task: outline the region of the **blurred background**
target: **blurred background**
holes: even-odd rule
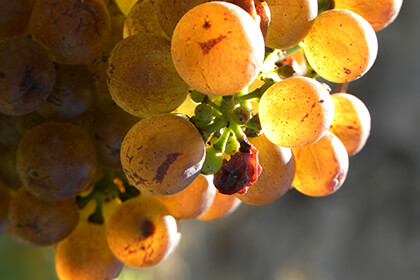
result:
[[[377,33],[379,42],[379,56],[371,71],[362,78],[350,84],[349,92],[356,95],[365,102],[370,111],[372,119],[372,132],[367,144],[361,152],[350,159],[350,168],[347,180],[338,192],[326,198],[308,198],[292,190],[279,200],[269,205],[260,207],[243,205],[231,216],[211,222],[189,221],[181,223],[182,241],[174,255],[153,269],[135,269],[125,268],[119,279],[160,280],[260,279],[281,280],[340,280],[361,279],[380,280],[403,279],[408,280],[420,279],[420,150],[418,142],[420,137],[420,69],[420,23],[419,19],[420,1],[406,0],[396,21],[385,29]],[[38,248],[22,246],[3,234],[0,238],[0,280],[56,279],[53,262],[54,250],[50,248]]]

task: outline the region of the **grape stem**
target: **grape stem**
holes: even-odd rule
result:
[[[341,93],[346,93],[348,89],[349,83],[350,82],[345,82],[347,83],[341,83],[337,84],[336,92]]]

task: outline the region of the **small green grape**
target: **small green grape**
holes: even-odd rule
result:
[[[225,153],[230,155],[232,156],[236,153],[238,152],[240,145],[236,138],[234,134],[230,134],[230,135],[227,141],[225,148]]]
[[[245,124],[250,120],[251,116],[251,114],[249,110],[244,107],[241,106],[234,109],[232,116],[233,119],[236,123],[241,124]]]
[[[222,153],[214,148],[215,147],[207,147],[206,150],[206,155],[205,160],[203,166],[201,170],[202,173],[207,175],[211,174],[215,174],[218,170],[219,171],[223,163],[223,160]]]
[[[201,104],[199,104],[195,109],[195,116],[196,116],[198,120],[208,123],[212,119],[213,115],[212,107],[210,105],[203,103]]]
[[[206,95],[202,93],[195,90],[192,90],[190,94],[191,97],[194,102],[200,103],[204,101],[206,97]]]

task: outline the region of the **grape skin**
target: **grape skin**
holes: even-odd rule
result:
[[[334,109],[333,101],[326,88],[316,80],[304,77],[292,77],[277,83],[269,88],[262,97],[259,106],[259,113],[262,129],[268,139],[279,146],[292,148],[303,147],[310,145],[322,137],[328,129],[333,121]]]
[[[241,201],[233,195],[227,195],[223,194],[216,190],[216,194],[213,202],[209,209],[201,215],[196,218],[199,220],[207,221],[219,219],[227,216],[233,213],[241,205]]]
[[[364,146],[369,136],[371,125],[371,120],[369,112],[367,108],[363,102],[355,96],[347,93],[336,93],[331,95],[334,103],[335,110],[333,122],[329,130],[341,140],[346,148],[349,156],[352,156],[358,153]]]
[[[174,194],[186,188],[198,175],[204,162],[205,150],[204,143],[197,129],[187,120],[180,116],[169,114],[164,114],[141,120],[131,128],[125,137],[122,144],[120,157],[123,169],[130,183],[141,191],[153,195],[169,195]]]
[[[315,20],[311,30],[304,40],[304,47],[306,56],[310,64],[313,68],[322,78],[335,83],[343,83],[352,81],[357,79],[364,75],[372,66],[376,58],[378,50],[378,44],[375,32],[370,24],[360,16],[353,12],[344,10],[334,9],[321,13]]]
[[[256,77],[263,62],[264,56],[264,41],[259,27],[254,19],[241,8],[233,4],[216,1],[202,4],[195,7],[185,14],[178,23],[172,37],[172,59],[179,74],[191,87],[202,93],[213,95],[230,95],[240,91],[251,83]]]
[[[266,46],[277,49],[284,49],[289,48],[297,44],[304,39],[312,26],[313,20],[317,17],[318,4],[317,0],[266,0],[267,3],[270,9],[271,17],[270,25],[269,25],[265,42]]]
[[[262,134],[261,136],[250,138],[248,139],[251,144],[259,150],[258,158],[263,171],[254,185],[249,187],[248,191],[244,194],[235,194],[235,196],[245,203],[253,205],[264,205],[272,202],[283,196],[288,190],[292,188],[292,183],[295,172],[295,161],[291,149],[277,146],[271,142]]]
[[[140,33],[129,37],[119,42],[112,52],[108,62],[108,83],[110,92],[114,101],[123,109],[134,116],[142,117],[147,117],[158,114],[169,113],[182,104],[188,94],[188,86],[181,78],[171,62],[170,43],[166,38],[155,34],[147,33]]]
[[[296,149],[292,149],[296,162],[296,170],[295,177],[292,184],[296,190],[306,195],[316,197],[320,197],[329,195],[337,191],[343,184],[348,172],[349,162],[347,152],[342,142],[334,135],[328,131],[323,138],[314,144],[304,148]]]

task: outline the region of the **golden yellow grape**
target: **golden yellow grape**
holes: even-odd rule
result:
[[[292,150],[296,161],[296,170],[295,177],[292,184],[295,189],[304,194],[310,196],[318,197],[330,195],[339,189],[343,183],[347,175],[349,164],[348,156],[345,148],[341,141],[334,135],[328,131],[323,138],[314,144],[305,148],[295,149]]]
[[[244,194],[235,194],[235,196],[245,203],[253,205],[262,205],[270,203],[278,199],[286,193],[291,188],[295,172],[295,161],[291,149],[277,146],[271,142],[262,134],[261,136],[250,138],[248,138],[249,142],[258,149],[259,152],[258,156],[260,164],[262,168],[262,172],[255,184],[249,187],[248,191]]]
[[[304,39],[304,38],[308,33],[317,14],[318,8],[318,4],[317,0],[266,0],[266,2],[270,8],[271,18],[270,24],[268,28],[265,43],[267,47],[278,49],[284,49],[289,48],[297,44]]]
[[[122,263],[117,260],[117,259],[109,249],[105,235],[105,229],[104,225],[96,224],[84,221],[80,221],[75,230],[65,239],[57,245],[55,257],[55,268],[57,275],[60,280],[85,280],[114,279],[119,275],[123,267]]]
[[[213,202],[209,209],[197,218],[199,220],[208,221],[217,219],[228,216],[236,210],[241,204],[241,200],[233,195],[227,195],[223,194],[216,190],[216,194]]]
[[[197,6],[186,13],[178,23],[172,37],[172,59],[179,74],[191,87],[202,93],[213,95],[230,95],[240,91],[251,83],[256,77],[263,62],[264,56],[264,41],[258,25],[250,15],[241,8],[231,3],[219,2],[209,2]]]
[[[351,156],[359,152],[364,146],[370,134],[371,122],[369,111],[363,102],[355,96],[347,93],[336,93],[331,95],[334,103],[335,110],[333,122],[329,130],[341,140],[346,148],[349,156]]]
[[[164,113],[168,113],[180,106],[187,96],[189,87],[181,78],[177,72],[171,60],[170,42],[165,38],[156,34],[146,33],[139,33],[126,38],[118,43],[112,52],[108,62],[108,86],[113,100],[123,109],[129,113],[142,118]]]
[[[166,33],[163,30],[159,23],[158,18],[156,7],[156,2],[152,0],[144,0],[140,1],[137,1],[130,11],[127,15],[124,25],[123,32],[123,37],[126,38],[132,35],[139,33],[153,33],[165,37],[167,37]]]
[[[334,8],[337,9],[343,9],[352,11],[358,14],[367,20],[371,24],[375,31],[378,31],[386,27],[395,20],[398,15],[402,5],[403,0],[377,0],[373,1],[359,0],[334,0],[335,5]]]
[[[270,87],[264,94],[261,99],[259,106],[259,112],[260,120],[263,131],[268,139],[279,146],[295,148],[308,146],[315,142],[323,136],[330,126],[332,122],[334,113],[334,106],[330,95],[326,88],[320,83],[314,79],[303,77],[292,77],[279,82]]]
[[[141,191],[153,195],[169,195],[177,193],[187,187],[199,174],[203,164],[205,155],[205,146],[200,134],[193,124],[181,116],[169,114],[164,114],[141,120],[130,129],[123,141],[121,148],[121,161],[123,169],[130,183]]]
[[[119,260],[125,264],[136,267],[147,267],[155,265],[165,259],[174,249],[178,244],[181,236],[179,232],[177,222],[169,213],[165,206],[153,197],[140,195],[139,197],[133,198],[123,202],[112,214],[106,226],[106,237],[110,248],[113,253]]]
[[[334,10],[328,10],[318,15],[314,22],[312,29],[304,40],[304,45],[305,53],[310,64],[316,72],[323,78],[331,82],[340,83],[350,82],[359,78],[367,72],[373,64],[376,58],[378,50],[378,44],[375,32],[370,24],[360,16],[353,12],[345,10],[332,9]]]
[[[187,187],[183,190],[175,194],[167,196],[155,196],[155,198],[165,205],[171,215],[179,219],[193,219],[207,211],[213,202],[216,194],[216,188],[214,187],[212,179],[200,173],[197,178]]]

